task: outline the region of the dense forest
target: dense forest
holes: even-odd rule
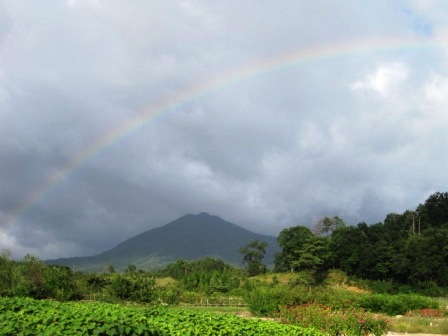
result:
[[[20,260],[12,260],[7,250],[0,255],[0,296],[26,296],[36,298],[51,298],[63,301],[80,299],[97,295],[107,296],[111,300],[127,300],[145,302],[159,301],[168,303],[187,302],[193,300],[198,293],[206,295],[229,294],[244,296],[244,292],[251,289],[250,277],[266,273],[294,273],[301,284],[312,286],[321,284],[332,270],[339,270],[354,278],[370,281],[377,291],[392,293],[414,292],[435,296],[443,294],[448,286],[448,193],[436,192],[414,210],[398,214],[388,214],[383,223],[372,224],[360,223],[355,226],[347,226],[340,217],[325,217],[311,228],[304,225],[289,227],[280,232],[278,241],[282,251],[276,255],[274,269],[270,270],[263,264],[266,242],[255,241],[240,248],[241,258],[245,269],[228,264],[218,259],[206,258],[199,260],[180,259],[164,268],[150,272],[139,270],[131,263],[123,274],[116,272],[112,264],[106,273],[75,272],[67,266],[46,265],[36,257],[29,255]],[[174,281],[161,285],[156,280],[168,277]]]
[[[389,281],[403,285],[408,285],[414,288],[430,290],[448,286],[448,193],[433,193],[423,204],[418,205],[414,211],[408,210],[401,214],[392,213],[387,215],[383,223],[369,225],[363,222],[355,226],[347,226],[339,217],[325,218],[318,222],[312,230],[304,226],[297,226],[285,229],[280,233],[278,240],[283,251],[276,256],[275,271],[280,272],[307,270],[315,273],[324,272],[336,268],[344,271],[350,275],[365,279]]]

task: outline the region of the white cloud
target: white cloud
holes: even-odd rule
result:
[[[398,62],[394,62],[396,63],[383,64],[377,67],[371,74],[367,75],[365,79],[356,82],[351,85],[351,90],[370,90],[374,91],[383,97],[386,97],[403,82],[408,78],[409,72],[408,68],[405,64]]]
[[[448,77],[444,77],[439,75],[434,75],[429,82],[425,85],[425,93],[428,100],[437,104],[442,104],[446,106],[448,102]]]

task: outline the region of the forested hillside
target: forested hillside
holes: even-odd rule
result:
[[[297,226],[285,229],[280,233],[278,241],[283,251],[276,256],[276,271],[292,271],[307,270],[315,274],[334,268],[341,269],[349,274],[360,278],[376,280],[388,280],[417,287],[425,288],[429,290],[438,286],[444,287],[448,286],[448,193],[437,192],[429,197],[424,203],[417,206],[415,210],[408,210],[401,214],[392,213],[387,215],[384,222],[371,225],[363,222],[355,226],[348,226],[338,217],[322,219],[315,228],[314,232],[306,226]]]

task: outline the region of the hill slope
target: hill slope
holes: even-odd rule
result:
[[[204,213],[197,215],[186,215],[166,225],[142,233],[123,242],[112,249],[91,257],[84,257],[66,258],[47,261],[47,264],[56,264],[72,266],[75,270],[96,271],[105,271],[109,265],[113,265],[117,270],[122,270],[132,263],[139,268],[148,270],[160,267],[181,258],[191,260],[198,259],[208,256],[218,258],[235,265],[241,265],[242,256],[239,249],[253,240],[267,241],[268,245],[267,252],[264,262],[268,265],[273,265],[273,255],[280,250],[275,237],[258,234],[242,228],[218,217]]]

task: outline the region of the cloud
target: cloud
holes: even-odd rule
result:
[[[428,82],[425,88],[425,93],[428,100],[436,104],[441,104],[446,106],[448,102],[447,93],[448,95],[448,78],[439,75],[435,75]]]
[[[254,231],[276,235],[284,227],[300,224],[309,225],[321,217],[338,215],[349,223],[381,221],[389,213],[413,208],[433,191],[442,191],[446,183],[446,113],[447,67],[444,43],[447,7],[443,2],[349,1],[345,3],[284,1],[269,3],[230,1],[221,4],[201,1],[98,1],[33,2],[0,2],[0,109],[0,248],[9,248],[17,256],[30,252],[45,258],[92,254],[104,251],[125,239],[188,213],[210,212]],[[282,55],[308,54],[313,50],[334,50],[326,54],[259,69],[248,76],[241,71],[261,62],[268,65]],[[121,130],[121,136],[95,154],[94,145],[110,139],[112,130]],[[125,129],[131,119],[153,111],[147,122],[131,129]],[[361,48],[344,49],[344,45],[361,46],[368,41],[398,41],[396,46],[378,44]],[[167,102],[171,109],[161,109],[161,101]],[[60,172],[70,172],[58,181]],[[183,102],[172,99],[184,95]],[[219,85],[210,84],[221,77]]]
[[[356,82],[350,87],[354,90],[371,90],[377,93],[381,96],[384,97],[389,95],[390,91],[397,87],[397,86],[408,78],[409,69],[402,63],[392,63],[390,64],[385,64],[378,66],[376,70],[371,74],[368,75],[364,80]]]

